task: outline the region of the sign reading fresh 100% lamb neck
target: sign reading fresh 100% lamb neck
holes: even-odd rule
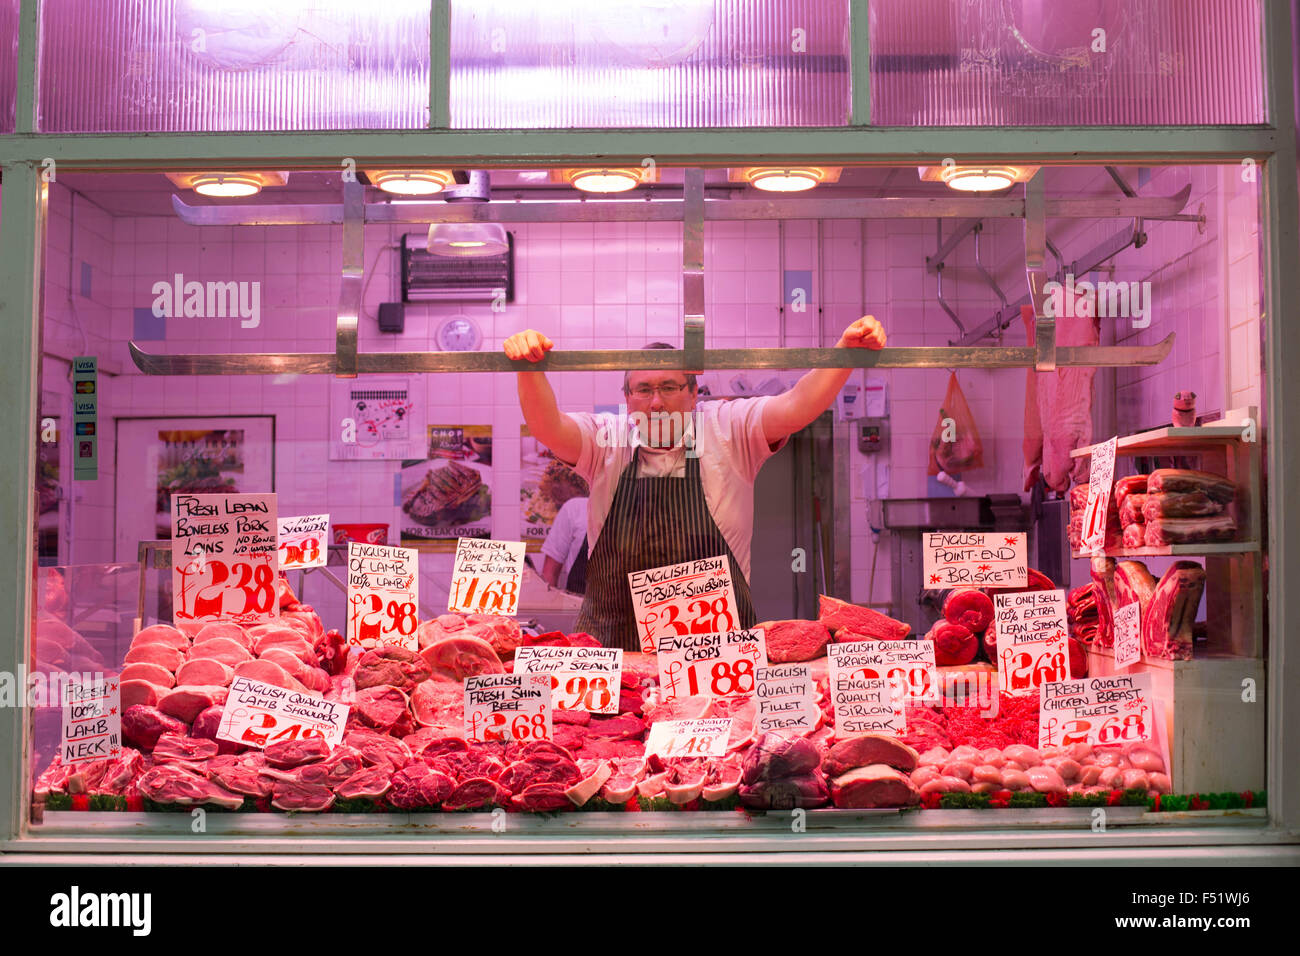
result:
[[[192,634],[208,622],[229,622],[246,627],[278,619],[277,581],[278,569],[276,494],[261,494],[201,495],[173,494],[171,501],[173,620],[179,630]]]
[[[448,611],[455,613],[477,613],[513,616],[517,613],[520,588],[527,543],[463,537],[458,539],[448,601]]]

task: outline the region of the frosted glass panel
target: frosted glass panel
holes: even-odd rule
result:
[[[18,42],[19,0],[0,0],[0,133],[12,133],[15,129],[16,69]]]
[[[1262,9],[1257,0],[870,0],[872,123],[886,126],[1255,124],[1266,122],[1261,55]]]
[[[535,128],[833,126],[846,124],[849,105],[848,0],[556,0],[538,5],[511,0],[452,0],[451,126],[458,128]]]
[[[211,131],[418,128],[428,123],[429,0],[390,0],[369,4],[343,0],[48,0],[44,3],[40,109],[40,129],[51,132]]]

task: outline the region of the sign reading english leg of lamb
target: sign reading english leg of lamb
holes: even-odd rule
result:
[[[348,644],[368,649],[383,645],[400,645],[412,651],[419,650],[416,635],[418,599],[418,552],[414,549],[354,542],[348,542],[347,637]]]
[[[329,539],[329,514],[278,518],[278,546],[281,571],[325,566],[328,554],[327,550]]]
[[[63,765],[118,757],[121,750],[121,717],[120,694],[117,678],[111,676],[84,682],[69,682],[64,685],[62,725],[62,741],[59,753]]]
[[[859,667],[858,676],[870,679],[883,679],[897,682],[902,689],[905,701],[936,701],[940,696],[933,640],[917,639],[915,640],[850,642],[839,646],[850,648]]]
[[[178,628],[191,634],[203,622],[226,621],[249,626],[277,619],[276,580],[278,569],[276,494],[198,495],[178,494],[171,496],[172,514],[173,620]]]
[[[1040,689],[1039,746],[1067,746],[1077,743],[1096,745],[1128,744],[1153,739],[1155,726],[1151,676],[1148,672],[1123,675],[1116,674],[1070,681],[1044,683]]]
[[[662,701],[670,701],[680,697],[704,695],[716,698],[750,695],[754,691],[756,670],[767,665],[764,631],[760,628],[723,633],[673,636],[663,633],[658,639],[656,647]]]
[[[262,748],[281,742],[319,738],[324,740],[331,750],[342,741],[350,707],[343,703],[237,676],[231,683],[216,734],[217,739]]]
[[[872,655],[862,645],[876,642],[853,642],[842,644],[830,644],[827,648],[830,667],[830,687],[834,712],[836,736],[840,738],[867,733],[880,733],[902,736],[906,731],[904,704],[904,690],[901,681],[867,677],[865,672],[871,668]]]
[[[1013,694],[1036,694],[1043,683],[1066,680],[1070,677],[1068,638],[1064,591],[1001,593],[994,595],[996,639],[997,643],[999,687]]]
[[[618,648],[526,646],[516,649],[513,672],[517,674],[549,674],[554,710],[580,710],[604,714],[618,714],[623,650]]]
[[[800,735],[813,732],[821,712],[816,703],[815,689],[808,663],[771,665],[757,669],[754,697],[757,703],[756,733],[760,735],[769,732],[791,735]]]
[[[642,651],[653,652],[659,637],[723,633],[734,629],[738,623],[738,612],[730,574],[728,557],[724,555],[629,573],[628,578]]]
[[[449,594],[448,611],[458,613],[481,613],[513,616],[517,613],[520,584],[525,557],[526,543],[476,538],[458,538]]]
[[[1026,587],[1028,583],[1026,534],[1022,532],[939,532],[923,533],[923,580],[925,589],[946,589],[958,586],[1008,588]]]
[[[526,742],[552,739],[552,704],[550,675],[513,673],[471,676],[464,679],[464,724],[467,738],[474,742]]]

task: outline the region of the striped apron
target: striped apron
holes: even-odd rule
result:
[[[684,477],[638,477],[640,451],[634,447],[631,463],[621,473],[608,513],[587,565],[585,598],[577,622],[577,630],[598,637],[605,646],[641,651],[628,577],[631,572],[725,554],[728,559],[739,616],[737,627],[752,628],[756,621],[749,586],[724,537],[709,512],[703,490],[698,456],[687,456]]]

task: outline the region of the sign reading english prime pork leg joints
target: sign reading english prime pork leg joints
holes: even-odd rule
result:
[[[347,621],[346,639],[349,645],[370,649],[383,645],[400,645],[412,651],[419,651],[416,635],[418,600],[418,550],[399,547],[349,542],[348,550]]]
[[[923,587],[927,589],[946,589],[960,586],[1006,588],[1022,588],[1028,585],[1026,533],[1021,532],[949,532],[923,532]]]
[[[449,612],[497,614],[512,616],[517,613],[520,584],[525,557],[526,543],[462,537],[458,539],[449,593],[448,608]]]
[[[643,652],[652,653],[660,637],[724,633],[735,629],[740,622],[727,556],[722,555],[656,568],[633,572],[628,575],[636,622]]]
[[[201,495],[173,494],[171,501],[173,620],[178,628],[191,634],[204,623],[220,621],[250,626],[278,619],[276,580],[279,571],[276,494]]]

